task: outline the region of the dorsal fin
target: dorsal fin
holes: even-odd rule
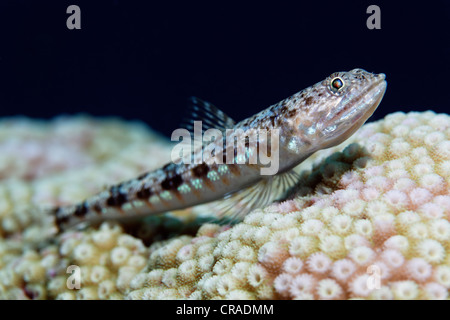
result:
[[[190,97],[187,112],[187,116],[183,119],[181,127],[185,128],[193,133],[194,127],[194,121],[202,121],[202,133],[211,128],[216,129],[223,131],[227,129],[233,128],[236,122],[222,111],[212,104],[195,97]]]

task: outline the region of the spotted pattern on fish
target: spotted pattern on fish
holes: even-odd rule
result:
[[[261,189],[270,187],[278,177],[283,177],[299,164],[316,151],[334,146],[344,141],[363,125],[380,103],[386,89],[385,74],[373,74],[358,68],[347,72],[338,72],[245,120],[236,123],[222,111],[211,104],[192,97],[193,120],[202,120],[206,125],[203,130],[215,127],[225,133],[227,129],[234,129],[235,137],[238,141],[244,141],[244,163],[238,162],[237,155],[240,154],[235,147],[230,160],[224,140],[205,144],[193,151],[191,156],[195,163],[189,164],[172,162],[159,169],[144,173],[134,179],[123,182],[95,195],[81,203],[52,210],[59,230],[63,231],[79,224],[126,217],[140,217],[188,207],[224,198],[237,197],[240,206],[234,209],[242,212],[274,200]],[[261,163],[252,164],[248,161],[252,152],[249,139],[250,133],[260,130],[266,130],[271,133],[277,128],[280,133],[278,144],[279,150],[279,172],[273,176],[260,175]],[[258,153],[265,142],[258,140],[256,148]],[[216,154],[220,147],[220,142],[224,148]],[[215,160],[222,159],[223,164]]]

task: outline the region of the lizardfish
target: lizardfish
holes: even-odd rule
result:
[[[347,72],[335,72],[325,79],[293,95],[249,118],[237,123],[213,105],[196,98],[192,99],[194,120],[202,120],[207,125],[203,129],[204,134],[212,127],[224,133],[224,137],[197,146],[188,157],[181,157],[159,169],[145,173],[136,178],[113,186],[77,204],[55,208],[53,211],[59,231],[81,224],[88,224],[108,219],[141,217],[189,207],[225,198],[229,205],[227,210],[238,216],[244,215],[253,208],[267,204],[274,200],[280,193],[274,190],[285,189],[297,182],[293,169],[316,151],[335,146],[343,142],[365,123],[378,106],[384,95],[387,85],[384,74],[374,74],[361,69],[354,69]],[[264,155],[272,158],[277,155],[277,170],[271,174],[262,174],[262,170],[268,165],[256,156],[256,162],[249,162],[263,147],[269,148]],[[224,145],[226,138],[230,136],[241,142],[241,151],[236,147]],[[256,144],[248,137],[255,133],[257,137]],[[270,139],[265,136],[260,132],[269,133]]]

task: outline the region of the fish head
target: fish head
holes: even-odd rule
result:
[[[361,69],[354,69],[347,72],[337,72],[332,74],[324,80],[299,93],[301,97],[297,115],[294,121],[296,132],[303,140],[308,141],[319,149],[328,148],[340,144],[352,135],[356,130],[360,128],[373,113],[383,98],[387,85],[384,74],[374,74]]]

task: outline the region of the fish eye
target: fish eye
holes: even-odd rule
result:
[[[331,91],[335,92],[336,93],[340,91],[344,88],[345,84],[343,80],[339,77],[336,77],[332,79],[330,83],[330,87]]]

